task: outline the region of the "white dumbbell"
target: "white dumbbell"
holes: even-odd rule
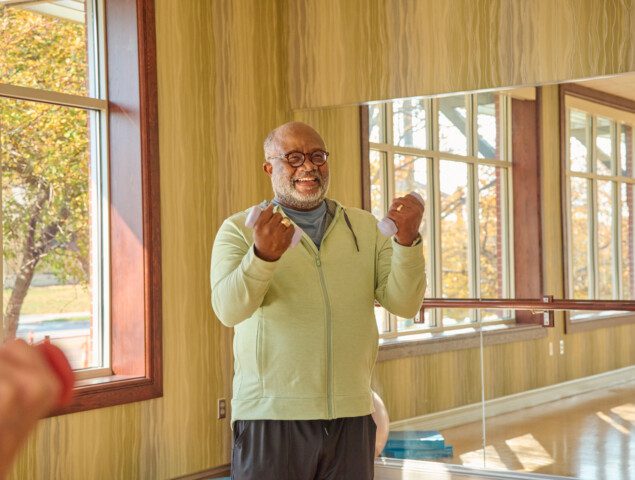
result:
[[[378,222],[378,227],[381,233],[385,236],[389,237],[395,235],[398,231],[397,227],[393,220],[385,216],[381,221]],[[420,194],[413,191],[409,194],[413,196],[424,206],[424,201]]]
[[[258,205],[253,206],[248,213],[245,221],[245,225],[249,228],[253,228],[257,220],[266,207],[266,202]],[[290,245],[291,247],[295,247],[300,241],[302,237],[303,231],[301,228],[294,224],[294,233]]]

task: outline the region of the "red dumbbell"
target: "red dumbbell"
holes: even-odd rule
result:
[[[57,404],[56,408],[61,408],[71,403],[74,395],[74,388],[75,378],[71,367],[65,354],[56,346],[52,344],[48,338],[42,342],[34,346],[43,354],[52,370],[53,370],[59,379],[62,385],[62,389]]]

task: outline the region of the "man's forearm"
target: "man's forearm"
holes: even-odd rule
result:
[[[378,282],[376,292],[376,298],[387,310],[396,315],[407,318],[413,317],[419,311],[426,287],[425,261],[420,244],[412,247],[404,247],[393,244],[394,251],[381,251],[378,263]]]

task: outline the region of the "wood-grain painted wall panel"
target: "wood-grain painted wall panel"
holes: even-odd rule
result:
[[[289,61],[290,102],[293,108],[323,107],[402,97],[463,91],[497,87],[551,83],[568,79],[635,71],[635,28],[632,0],[537,0],[528,2],[517,0],[417,0],[290,0]]]

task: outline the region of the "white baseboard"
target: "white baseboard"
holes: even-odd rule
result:
[[[544,474],[506,471],[506,472],[472,468],[457,465],[453,465],[427,461],[417,461],[390,459],[382,458],[375,461],[375,480],[459,480],[463,479],[504,480],[576,480],[571,477],[566,477]]]
[[[491,400],[485,402],[486,417],[491,417],[543,404],[549,402],[627,382],[635,381],[635,366],[630,366],[621,369],[565,382],[545,387]],[[482,403],[476,403],[457,408],[397,421],[389,423],[391,430],[417,429],[422,430],[440,430],[482,420]]]

